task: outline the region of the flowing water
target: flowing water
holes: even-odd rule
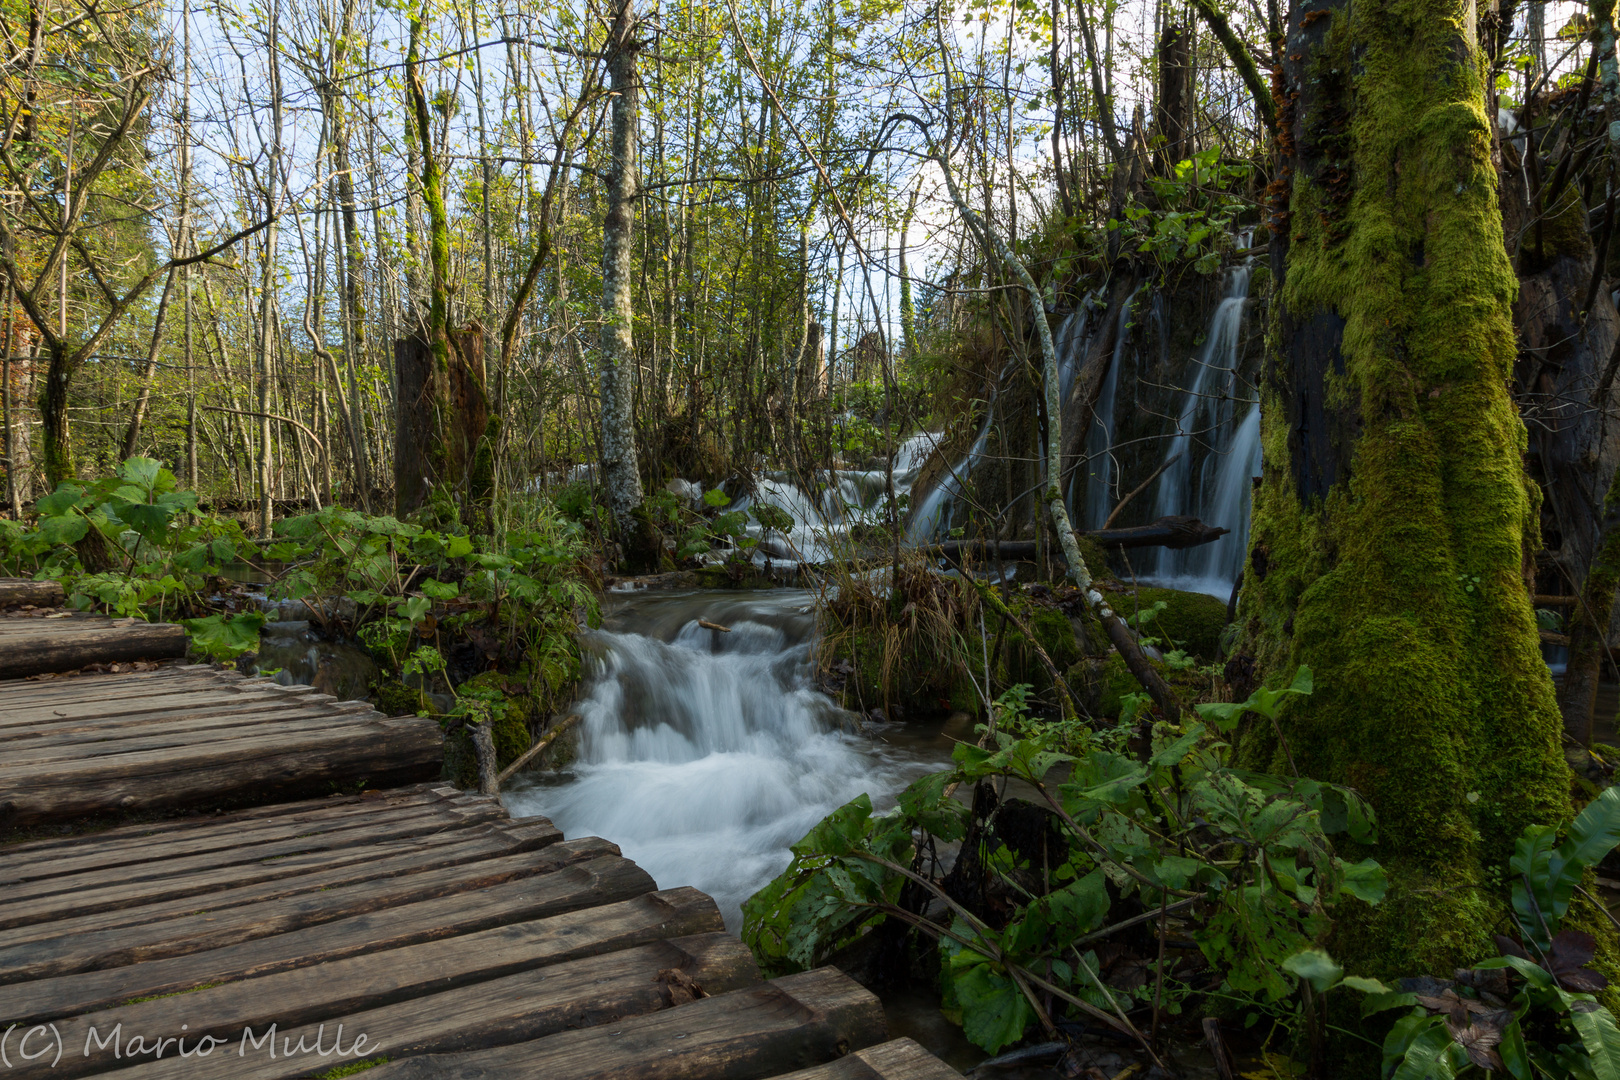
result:
[[[837,707],[812,681],[814,618],[811,593],[785,590],[638,594],[608,611],[602,629],[589,635],[591,673],[575,710],[581,715],[578,759],[564,772],[529,774],[502,795],[514,815],[544,814],[569,836],[599,835],[616,843],[663,886],[692,885],[715,897],[730,929],[739,927],[741,902],[788,865],[789,847],[829,812],[865,791],[881,807],[917,775],[945,765],[952,743],[938,734],[892,724],[859,729],[859,719]],[[729,628],[728,634],[698,626],[699,618]]]
[[[1243,562],[1247,544],[1250,478],[1258,472],[1259,442],[1259,413],[1250,388],[1241,384],[1238,374],[1242,328],[1251,272],[1246,264],[1230,270],[1225,295],[1212,316],[1201,353],[1196,360],[1177,420],[1176,432],[1165,450],[1165,467],[1157,486],[1155,516],[1186,515],[1230,529],[1230,534],[1201,547],[1179,550],[1164,548],[1158,554],[1154,577],[1160,582],[1227,598]]]
[[[1103,527],[1112,507],[1115,470],[1113,447],[1118,378],[1129,336],[1129,326],[1138,293],[1133,293],[1122,305],[1118,318],[1113,354],[1099,391],[1091,423],[1088,427],[1085,445],[1087,476],[1085,511],[1080,516],[1083,528],[1095,530]]]

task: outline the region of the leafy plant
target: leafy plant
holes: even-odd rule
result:
[[[997,728],[985,731],[984,745],[958,744],[955,769],[916,780],[890,811],[876,814],[865,795],[830,815],[795,846],[789,868],[744,905],[743,937],[769,971],[809,967],[886,919],[895,919],[937,941],[947,1007],[957,1011],[967,1037],[991,1053],[1018,1039],[1032,1021],[1053,1027],[1040,995],[1133,1036],[1140,1034],[1121,1018],[1130,1006],[1151,1000],[1174,1012],[1185,995],[1200,991],[1229,999],[1256,1014],[1291,1010],[1294,982],[1284,964],[1318,936],[1330,907],[1347,896],[1376,905],[1385,891],[1383,872],[1374,861],[1346,862],[1332,852],[1328,835],[1340,832],[1363,844],[1375,839],[1372,814],[1351,791],[1326,784],[1249,773],[1230,766],[1227,748],[1204,723],[1159,727],[1142,753],[1123,752],[1135,721],[1097,733],[1075,720],[1051,725],[1027,717],[1015,692],[997,702]],[[1159,963],[1151,979],[1109,977],[1099,941],[1156,911],[1161,922],[1173,912],[1214,978]],[[980,868],[998,884],[978,901],[931,871],[936,842],[962,842],[958,864]],[[981,815],[948,796],[960,784],[987,793],[1005,779],[1027,783],[1043,801],[1026,809],[1002,804]],[[1309,693],[1309,675],[1304,672],[1289,691],[1264,691],[1229,712],[1274,710],[1282,695]],[[1041,822],[1039,843],[1031,839],[1031,817]],[[944,916],[926,915],[930,902],[943,905]],[[1069,772],[1060,782],[1047,779],[1060,766]]]
[[[1556,828],[1535,825],[1525,828],[1510,859],[1512,910],[1520,941],[1501,934],[1495,938],[1501,954],[1457,973],[1455,979],[1409,978],[1393,989],[1375,980],[1347,977],[1321,950],[1305,950],[1288,960],[1288,970],[1308,981],[1319,994],[1343,987],[1363,993],[1363,1017],[1399,1008],[1410,1009],[1393,1026],[1383,1044],[1384,1074],[1400,1080],[1447,1080],[1479,1070],[1505,1074],[1516,1080],[1620,1080],[1620,1025],[1594,995],[1608,987],[1606,976],[1587,966],[1596,956],[1596,942],[1590,934],[1561,926],[1582,878],[1620,842],[1620,789],[1610,787],[1584,808],[1560,840]]]

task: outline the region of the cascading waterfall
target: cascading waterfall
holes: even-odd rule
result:
[[[809,592],[774,590],[745,598],[724,594],[641,595],[610,613],[603,629],[590,635],[593,672],[576,710],[581,716],[578,759],[566,774],[526,778],[502,796],[513,814],[544,814],[570,837],[597,835],[611,839],[663,886],[693,885],[715,897],[730,929],[738,928],[740,903],[787,865],[790,846],[828,813],[865,791],[878,803],[948,757],[948,750],[906,751],[843,730],[853,720],[812,684],[811,653],[814,616]],[[728,634],[698,626],[699,617],[730,628]]]
[[[1259,414],[1256,402],[1239,398],[1237,367],[1240,357],[1241,331],[1250,282],[1250,268],[1247,264],[1230,269],[1226,292],[1212,316],[1203,349],[1197,359],[1165,457],[1167,464],[1157,486],[1156,516],[1176,514],[1196,516],[1206,524],[1225,526],[1232,533],[1198,549],[1160,549],[1154,576],[1161,581],[1223,597],[1230,593],[1247,546],[1249,479],[1256,472],[1259,449]],[[1201,448],[1208,450],[1194,466]],[[1242,422],[1234,424],[1234,415],[1242,415]]]
[[[1087,478],[1085,507],[1081,519],[1083,528],[1093,530],[1102,528],[1111,510],[1114,473],[1113,437],[1116,424],[1116,402],[1119,371],[1124,359],[1131,317],[1138,293],[1133,292],[1125,301],[1118,316],[1114,349],[1097,398],[1085,443]]]
[[[1012,360],[999,374],[995,383],[991,386],[983,425],[968,451],[935,485],[912,510],[905,528],[905,541],[912,545],[927,544],[949,529],[958,498],[976,463],[983,455],[994,424],[996,402],[1001,384],[1017,360]]]

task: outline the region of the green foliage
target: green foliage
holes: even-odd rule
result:
[[[0,574],[62,581],[70,607],[154,619],[171,618],[199,609],[208,579],[239,558],[251,558],[257,552],[235,521],[198,512],[195,493],[178,490],[174,475],[153,458],[133,457],[121,464],[113,475],[98,480],[65,482],[35,504],[38,516],[31,527],[12,521],[0,522]],[[93,531],[114,565],[86,566],[85,555]]]
[[[1035,1014],[1030,1003],[1032,978],[1061,1000],[1109,1011],[1120,1000],[1161,994],[1173,1012],[1191,987],[1170,974],[1162,984],[1123,989],[1102,982],[1098,955],[1085,938],[1113,920],[1175,904],[1193,940],[1219,977],[1219,993],[1259,1012],[1291,1018],[1295,983],[1287,963],[1322,933],[1331,907],[1346,897],[1377,905],[1386,885],[1374,861],[1347,862],[1333,853],[1329,837],[1338,833],[1363,844],[1374,840],[1372,814],[1353,792],[1329,784],[1250,773],[1230,766],[1229,749],[1203,723],[1158,726],[1146,754],[1126,751],[1138,709],[1130,707],[1120,728],[1095,731],[1076,720],[1050,725],[1027,715],[1027,688],[1019,686],[999,698],[986,746],[958,743],[955,770],[921,778],[904,791],[894,809],[875,815],[866,795],[833,813],[794,847],[791,866],[744,905],[743,937],[768,971],[783,972],[812,966],[883,919],[895,916],[939,939],[942,978],[970,1039],[991,1053],[1020,1038]],[[1014,779],[1038,791],[1062,837],[1061,851],[1044,856],[1045,891],[1031,890],[1029,853],[1012,850],[994,829],[983,829],[946,790]],[[938,840],[980,846],[980,862],[1010,885],[1011,916],[999,925],[953,898],[927,876],[918,851]],[[937,922],[900,905],[901,888],[909,881],[945,903],[950,916]],[[1301,672],[1288,692],[1266,691],[1237,708],[1264,714],[1286,696],[1310,693],[1309,672]],[[1062,782],[1047,782],[1050,771],[1067,768]]]
[[[244,613],[232,616],[217,613],[205,617],[181,620],[181,624],[187,630],[193,647],[216,660],[225,661],[233,660],[244,653],[258,649],[260,631],[265,621],[262,613]]]
[[[1287,960],[1285,967],[1322,994],[1340,986],[1363,993],[1363,1017],[1399,1008],[1410,1009],[1392,1027],[1382,1047],[1385,1076],[1442,1080],[1483,1071],[1505,1074],[1517,1080],[1620,1080],[1620,1025],[1594,995],[1609,985],[1604,975],[1585,966],[1594,959],[1597,943],[1591,935],[1561,926],[1579,882],[1620,842],[1620,790],[1608,788],[1580,813],[1559,842],[1557,829],[1535,824],[1524,829],[1510,862],[1513,914],[1524,946],[1505,936],[1496,938],[1503,953],[1458,972],[1455,980],[1407,979],[1398,990],[1371,979],[1349,977],[1320,949],[1303,950]]]

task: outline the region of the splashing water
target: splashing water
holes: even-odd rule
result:
[[[1081,520],[1085,529],[1102,529],[1113,505],[1114,457],[1112,451],[1119,370],[1123,363],[1131,317],[1138,293],[1132,293],[1124,302],[1118,317],[1114,350],[1095,405],[1093,419],[1087,430],[1085,445],[1087,469],[1086,503]]]
[[[608,627],[591,635],[594,669],[576,710],[581,716],[579,758],[565,775],[527,777],[503,796],[513,814],[545,814],[569,837],[599,835],[616,843],[663,886],[693,885],[715,898],[730,928],[738,928],[740,903],[788,865],[789,847],[832,810],[864,792],[881,806],[913,778],[945,763],[949,749],[899,748],[846,730],[855,718],[836,707],[811,681],[810,653],[814,624],[809,592],[773,589],[768,594],[704,593],[637,597],[612,613]],[[729,634],[701,627],[699,617],[730,628]]]
[[[1154,578],[1176,586],[1227,598],[1242,564],[1247,541],[1249,482],[1259,450],[1259,415],[1256,403],[1238,400],[1237,366],[1240,359],[1241,331],[1251,277],[1248,264],[1230,270],[1226,293],[1211,318],[1204,346],[1197,360],[1165,458],[1168,463],[1157,485],[1156,516],[1183,514],[1196,516],[1206,524],[1224,526],[1232,532],[1208,545],[1186,550],[1160,549]],[[1241,407],[1244,420],[1234,425],[1234,415]],[[1199,451],[1207,448],[1207,452],[1194,469]]]

